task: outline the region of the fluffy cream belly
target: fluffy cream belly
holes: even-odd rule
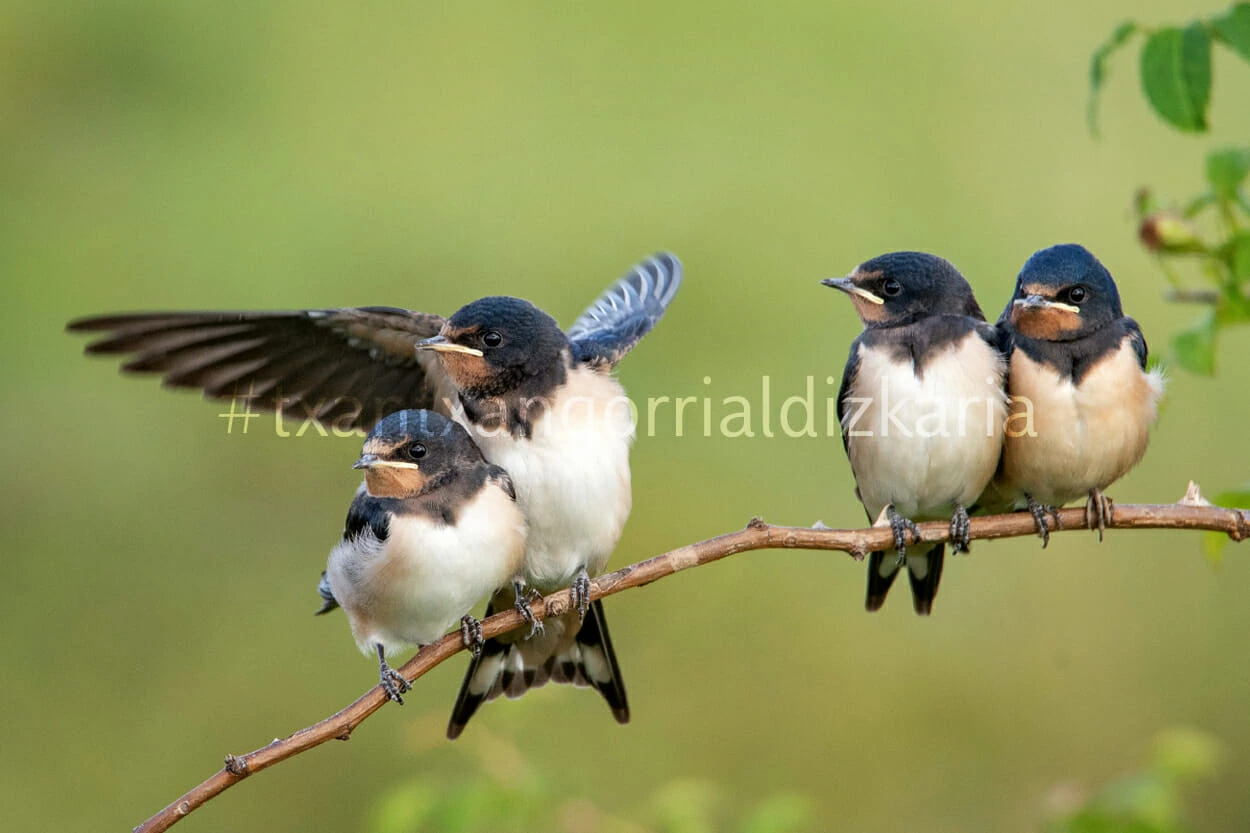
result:
[[[529,528],[526,562],[526,580],[544,593],[569,586],[578,569],[584,566],[592,576],[602,573],[622,533],[632,502],[628,453],[634,434],[634,423],[622,386],[612,377],[581,367],[572,370],[558,397],[535,424],[529,439],[506,435],[477,437],[485,458],[509,472]]]
[[[1147,446],[1149,428],[1157,416],[1157,405],[1164,387],[1160,371],[1143,372],[1133,349],[1124,343],[1119,350],[1095,366],[1077,387],[1048,366],[1034,361],[1018,349],[1012,357],[1008,387],[1013,400],[1003,454],[1003,481],[1010,496],[1018,502],[1026,492],[1043,504],[1062,505],[1085,495],[1092,489],[1105,489],[1139,463]]]
[[[517,505],[496,485],[487,485],[462,509],[454,527],[417,515],[392,516],[388,539],[381,543],[369,533],[339,544],[330,554],[326,573],[332,592],[348,616],[355,639],[362,652],[371,653],[379,643],[390,653],[406,645],[429,644],[443,635],[477,604],[521,571],[525,552],[525,524]]]
[[[1006,408],[1002,360],[997,352],[973,333],[929,360],[920,379],[908,364],[899,364],[885,351],[868,351],[860,346],[859,367],[844,410],[851,463],[863,504],[874,518],[888,503],[907,518],[948,517],[955,503],[971,506],[992,477],[999,461]]]

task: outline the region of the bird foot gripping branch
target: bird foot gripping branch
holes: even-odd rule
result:
[[[957,554],[970,552],[970,519],[966,508],[961,504],[956,504],[950,524],[950,537],[952,545],[952,552]]]
[[[1087,501],[1085,508],[1087,528],[1098,531],[1099,542],[1103,541],[1105,530],[1113,518],[1114,506],[1112,499],[1106,496],[1099,489],[1091,489]]]
[[[1062,521],[1057,507],[1037,502],[1030,494],[1026,493],[1027,508],[1033,519],[1038,537],[1042,539],[1044,549],[1049,545],[1051,529],[1047,518],[1048,514],[1053,521],[1056,529],[1063,529]]]

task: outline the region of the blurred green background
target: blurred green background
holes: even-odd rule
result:
[[[1159,2],[945,3],[345,3],[9,2],[0,11],[0,389],[6,414],[3,491],[0,802],[9,830],[95,831],[133,826],[219,767],[223,753],[248,751],[331,713],[377,681],[340,616],[314,620],[316,582],[356,484],[357,439],[275,437],[271,418],[228,436],[218,405],[117,375],[114,362],[85,360],[62,325],[80,314],[148,308],[254,308],[388,304],[446,313],[480,294],[511,293],[532,299],[565,322],[643,254],[666,247],[684,259],[687,282],[667,318],[620,369],[632,396],[757,396],[762,375],[771,376],[775,404],[815,377],[817,398],[832,395],[857,323],[846,301],[815,283],[884,251],[918,247],[948,256],[966,273],[991,316],[1002,308],[1021,262],[1038,247],[1072,239],[1089,245],[1117,275],[1126,306],[1158,349],[1197,312],[1162,302],[1164,279],[1136,243],[1130,196],[1143,183],[1184,197],[1200,189],[1204,149],[1250,136],[1250,73],[1217,54],[1211,138],[1184,138],[1159,124],[1136,92],[1135,57],[1116,61],[1103,103],[1103,141],[1090,140],[1083,123],[1088,55],[1123,16],[1168,23],[1216,8]],[[1250,564],[1243,545],[1213,569],[1193,533],[1063,534],[1044,553],[1035,538],[988,544],[950,561],[932,620],[916,619],[901,585],[878,616],[862,612],[864,568],[835,553],[757,552],[611,599],[607,604],[635,721],[621,729],[592,692],[554,689],[485,708],[465,735],[500,738],[561,794],[634,819],[642,797],[684,778],[716,783],[746,808],[779,793],[808,795],[821,830],[1037,831],[1056,784],[1104,781],[1145,759],[1158,729],[1194,725],[1224,742],[1230,766],[1196,793],[1194,828],[1236,832],[1250,827]],[[675,437],[670,420],[634,448],[634,509],[615,567],[740,526],[755,514],[777,523],[862,524],[839,439]],[[405,706],[378,713],[346,744],[327,745],[250,780],[183,821],[183,830],[358,830],[397,784],[455,782],[470,759],[436,737],[461,679],[459,659],[423,679]],[[1168,404],[1144,463],[1111,491],[1120,501],[1175,501],[1191,477],[1213,494],[1250,477],[1245,431],[1248,334],[1235,330],[1222,340],[1216,380],[1172,373]]]

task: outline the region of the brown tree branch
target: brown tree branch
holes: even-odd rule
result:
[[[746,551],[783,548],[844,551],[859,561],[870,551],[892,549],[892,533],[886,526],[855,530],[774,526],[754,518],[745,529],[691,544],[596,578],[591,584],[591,597],[597,599],[650,583],[666,576]],[[156,833],[166,829],[209,800],[245,778],[332,739],[347,740],[355,728],[388,701],[379,686],[374,688],[336,714],[243,756],[227,755],[224,768],[134,829],[138,833]],[[1250,537],[1250,510],[1220,508],[1205,502],[1191,483],[1190,492],[1179,503],[1167,505],[1116,505],[1108,529],[1181,529],[1223,532],[1236,542]],[[970,538],[980,540],[1034,535],[1034,522],[1027,512],[972,518]],[[412,682],[464,649],[458,632],[420,650],[399,672]],[[482,626],[485,639],[522,626],[523,620],[514,609],[484,619]],[[533,612],[538,619],[568,611],[571,594],[565,589],[534,603]],[[943,521],[920,524],[920,539],[929,543],[949,540],[949,525]],[[1059,511],[1060,529],[1087,529],[1084,508],[1068,508]]]

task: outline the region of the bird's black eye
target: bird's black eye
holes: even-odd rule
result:
[[[495,331],[487,331],[482,338],[482,343],[487,347],[491,347],[492,348],[500,346],[503,340],[502,335]]]
[[[902,290],[901,284],[896,279],[890,278],[886,278],[882,284],[882,290],[885,295],[890,297],[897,296]]]
[[[1081,286],[1074,286],[1068,290],[1067,295],[1069,301],[1074,304],[1080,304],[1086,299],[1087,295],[1086,289]]]
[[[407,448],[407,455],[413,459],[420,459],[426,456],[427,450],[424,444],[417,442],[412,444]]]

